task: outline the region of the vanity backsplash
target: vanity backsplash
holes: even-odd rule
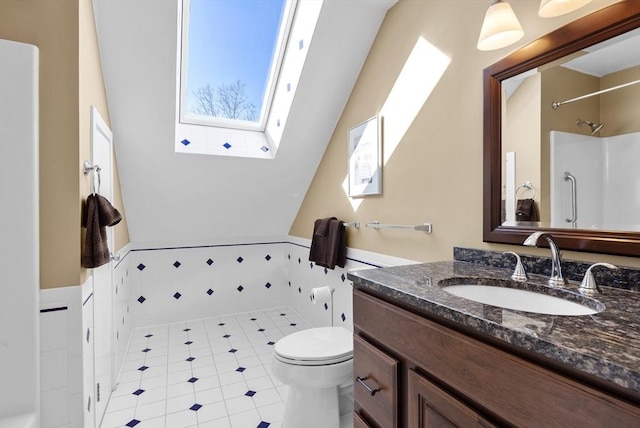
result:
[[[508,269],[514,269],[516,264],[515,256],[503,252],[466,248],[454,247],[453,256],[454,260],[472,263],[487,266]],[[608,286],[631,290],[640,291],[640,269],[628,267],[619,266],[616,270],[596,267],[593,271],[599,285]],[[520,254],[526,273],[550,276],[551,272],[551,258]],[[586,271],[594,262],[586,262],[562,259],[562,271],[565,277],[573,281],[580,282]]]

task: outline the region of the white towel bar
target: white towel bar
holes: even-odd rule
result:
[[[424,232],[430,234],[432,231],[432,225],[429,223],[424,223],[416,226],[406,225],[385,224],[381,224],[377,221],[366,224],[366,227],[376,229],[376,230],[384,228],[407,229],[415,230]]]

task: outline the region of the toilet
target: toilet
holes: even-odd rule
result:
[[[275,344],[275,350],[271,365],[273,374],[276,378],[289,387],[282,424],[282,428],[318,427],[327,428],[340,426],[340,416],[351,412],[353,407],[352,397],[353,371],[353,339],[350,331],[342,327],[320,327],[296,332],[281,339]]]

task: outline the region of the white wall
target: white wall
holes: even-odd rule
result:
[[[236,242],[238,237],[269,237],[287,234],[352,88],[386,11],[395,1],[324,1],[291,109],[275,160],[179,154],[174,152],[177,27],[178,0],[152,1],[138,0],[118,1],[94,0],[96,23],[115,145],[131,242],[145,246],[167,245],[171,246]]]
[[[38,317],[39,264],[38,153],[38,49],[34,46],[0,39],[0,309],[0,427],[9,418],[24,414],[29,415],[30,423],[36,425],[39,405],[39,340]]]
[[[605,186],[602,204],[603,208],[603,226],[606,227],[615,225],[616,229],[640,231],[640,133],[632,133],[604,139],[604,155],[606,160],[603,175]]]

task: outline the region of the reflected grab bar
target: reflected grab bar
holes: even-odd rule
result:
[[[565,222],[570,223],[575,223],[577,219],[577,213],[576,190],[576,180],[574,176],[568,172],[564,172],[564,181],[571,181],[571,193],[572,213],[572,217],[565,219]]]

